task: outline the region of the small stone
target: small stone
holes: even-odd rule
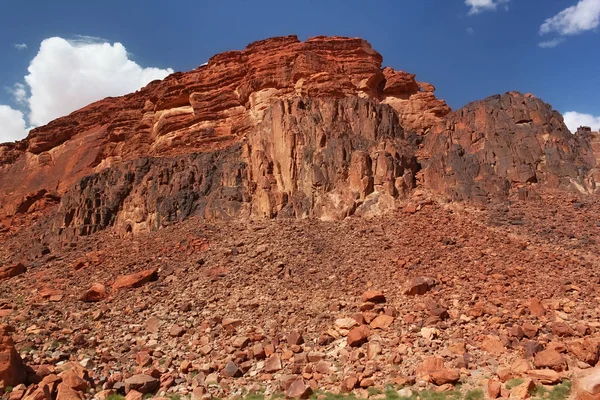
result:
[[[179,369],[181,373],[187,374],[190,370],[192,366],[192,364],[189,360],[185,360],[181,362]]]
[[[374,329],[378,329],[387,330],[393,322],[394,318],[388,315],[384,314],[379,314],[376,318],[371,321],[370,326],[370,327]]]
[[[560,383],[562,379],[561,375],[555,371],[551,369],[544,369],[540,370],[531,370],[527,371],[527,375],[531,378],[541,383],[541,384],[545,384],[550,385]]]
[[[234,339],[233,343],[232,343],[235,348],[243,349],[243,348],[247,347],[250,342],[250,339],[246,337],[242,336],[239,336]]]
[[[160,322],[159,319],[155,318],[156,317],[152,317],[147,320],[146,320],[145,324],[146,330],[150,333],[158,333],[158,327]]]
[[[240,377],[244,374],[243,373],[236,364],[232,361],[231,361],[226,364],[226,365],[224,369],[225,374],[229,377],[236,377],[234,378]]]
[[[412,279],[408,282],[407,286],[404,291],[404,294],[411,296],[418,295],[422,295],[429,291],[435,284],[435,279],[428,277],[417,277]]]
[[[518,399],[524,399],[529,398],[532,392],[536,386],[534,382],[530,379],[526,379],[523,383],[515,387],[510,390],[511,396]]]
[[[444,368],[439,370],[434,371],[430,374],[430,378],[432,382],[439,386],[447,384],[453,385],[457,383],[460,378],[460,374],[457,370]]]
[[[382,291],[376,290],[369,290],[362,294],[361,301],[364,303],[368,302],[377,304],[380,303],[385,303],[386,299]]]
[[[287,340],[288,346],[299,345],[303,344],[304,340],[302,336],[299,332],[295,331],[293,331],[287,336]]]
[[[566,360],[560,353],[555,350],[550,349],[546,349],[537,353],[534,358],[534,363],[537,368],[547,368],[552,369],[559,372],[565,370],[567,366]]]
[[[489,353],[493,355],[500,355],[504,353],[505,351],[504,344],[499,340],[495,338],[491,337],[487,337],[482,343],[482,349]]]
[[[489,398],[491,399],[495,399],[499,397],[501,392],[501,388],[502,386],[500,382],[498,380],[494,379],[489,379],[487,389],[487,393]]]
[[[252,352],[255,359],[261,360],[266,358],[266,355],[264,347],[261,343],[256,343],[252,348]]]
[[[80,392],[74,389],[69,387],[66,383],[59,383],[57,389],[56,400],[83,400],[85,399],[84,395]]]
[[[95,283],[82,295],[81,300],[85,302],[98,302],[103,300],[107,298],[108,296],[106,289],[104,285],[100,283]]]
[[[525,334],[523,330],[520,326],[516,325],[515,324],[509,331],[509,335],[512,337],[514,337],[520,340],[521,339],[525,336]]]
[[[367,341],[370,331],[366,326],[362,325],[352,329],[348,334],[347,338],[347,342],[349,346],[353,347],[357,347],[361,345]]]
[[[527,338],[532,339],[536,336],[538,332],[538,328],[532,324],[528,322],[527,322],[523,324],[522,329],[524,334]]]
[[[344,378],[342,381],[341,388],[342,392],[347,393],[351,392],[351,391],[357,387],[359,382],[356,376],[351,376]]]
[[[265,372],[269,373],[273,373],[278,371],[282,369],[282,365],[281,360],[279,356],[274,354],[265,361],[265,366],[264,368]]]
[[[85,392],[89,386],[88,382],[81,378],[72,368],[68,370],[63,372],[59,376],[62,380],[62,384],[63,384],[76,391],[81,392]]]
[[[142,400],[143,398],[143,393],[139,392],[135,390],[132,390],[128,392],[125,398],[125,400]]]
[[[351,318],[342,318],[335,320],[334,325],[337,329],[342,330],[349,330],[358,325],[358,323],[355,319]]]
[[[542,304],[540,300],[536,298],[532,298],[530,301],[529,305],[529,309],[532,316],[536,317],[540,317],[544,315],[546,311],[545,307]]]
[[[572,336],[573,335],[573,331],[572,330],[566,323],[562,322],[555,322],[552,326],[552,333],[560,337]]]
[[[152,363],[152,359],[149,353],[145,351],[141,351],[136,354],[136,361],[137,365],[143,368],[148,366]]]
[[[321,374],[326,375],[330,374],[331,372],[331,364],[326,361],[322,360],[318,362],[317,363],[315,367],[315,371]]]
[[[168,334],[172,337],[180,337],[184,335],[186,331],[183,327],[177,325],[173,325],[170,330]]]
[[[125,392],[128,393],[132,390],[134,390],[144,394],[153,393],[158,389],[160,384],[159,380],[149,375],[141,374],[137,374],[125,380]]]
[[[22,274],[26,272],[27,268],[21,263],[17,263],[19,264],[12,265],[10,266],[0,267],[0,281],[14,277]]]
[[[136,288],[141,286],[149,282],[158,280],[158,271],[155,269],[148,269],[140,272],[124,276],[118,277],[113,284],[113,289],[117,290],[127,288]]]
[[[290,398],[305,399],[309,398],[312,393],[311,387],[305,383],[305,381],[301,378],[297,378],[289,387],[286,392],[286,397]]]

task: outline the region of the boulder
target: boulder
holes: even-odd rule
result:
[[[547,349],[537,353],[534,358],[534,363],[537,368],[548,368],[559,372],[565,370],[567,367],[567,363],[565,359],[562,354],[555,350],[551,349]]]
[[[429,291],[430,289],[434,287],[435,283],[435,279],[428,277],[417,277],[410,280],[407,284],[403,294],[411,296],[418,295],[422,295]]]
[[[27,374],[26,368],[20,356],[15,347],[11,334],[14,330],[13,328],[7,325],[0,325],[0,381],[3,381],[5,386],[16,386],[25,382]]]
[[[362,294],[361,299],[362,302],[381,303],[385,303],[386,299],[382,291],[376,290],[369,290],[365,292]]]
[[[370,331],[368,327],[364,325],[362,325],[352,329],[348,334],[347,338],[347,342],[349,346],[353,347],[357,347],[361,345],[367,341]]]
[[[17,264],[6,266],[0,267],[0,281],[8,279],[17,276],[26,272],[27,270],[25,266],[21,263],[17,263]]]
[[[85,302],[98,302],[103,300],[107,298],[108,296],[106,289],[104,285],[100,283],[95,283],[82,295],[81,300]]]
[[[573,379],[572,390],[572,398],[575,400],[600,400],[600,367],[590,369],[581,371],[576,374]]]
[[[309,398],[312,393],[311,387],[301,378],[298,378],[293,381],[289,387],[286,392],[286,397],[288,398],[305,399]]]
[[[136,288],[141,286],[149,282],[158,280],[158,271],[155,269],[148,269],[139,272],[123,276],[119,276],[113,284],[113,289],[117,290],[127,288]]]
[[[141,374],[136,374],[125,380],[125,392],[128,393],[133,390],[144,394],[153,393],[159,388],[160,384],[160,380],[149,375]]]

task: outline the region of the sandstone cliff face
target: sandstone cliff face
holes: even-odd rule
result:
[[[389,104],[397,111],[403,127],[410,132],[424,133],[450,111],[445,102],[435,99],[432,85],[416,83],[415,76],[388,68],[381,70],[382,57],[365,40],[334,37],[315,37],[301,43],[295,35],[256,42],[241,51],[232,51],[216,55],[209,60],[208,64],[190,72],[173,74],[161,81],[156,81],[135,93],[117,98],[107,98],[32,131],[27,139],[16,144],[0,144],[0,215],[14,214],[17,205],[26,196],[41,190],[62,195],[83,176],[100,171],[118,163],[142,157],[167,157],[223,149],[238,143],[261,122],[266,111],[275,102],[299,96],[314,98],[362,97]]]
[[[573,188],[583,191],[594,191],[595,185],[588,173],[595,165],[589,140],[577,135],[572,135],[564,124],[562,116],[548,105],[534,96],[511,92],[469,104],[448,116],[443,123],[435,127],[425,143],[424,155],[428,160],[424,171],[425,185],[455,200],[467,200],[486,201],[491,197],[501,197],[507,194],[510,187],[515,184],[540,183],[557,188]]]
[[[64,238],[87,235],[110,226],[122,233],[153,230],[182,220],[193,214],[209,219],[239,217],[313,217],[335,220],[357,213],[362,215],[377,214],[394,205],[395,199],[406,196],[413,186],[418,166],[412,150],[407,143],[396,113],[391,107],[357,97],[321,100],[301,97],[279,101],[265,111],[264,119],[243,143],[222,150],[165,158],[147,157],[118,165],[82,179],[63,196],[60,213],[55,224],[55,231]]]
[[[470,104],[452,114],[445,102],[435,98],[433,85],[416,80],[413,74],[381,67],[382,57],[362,39],[316,37],[303,42],[292,36],[259,41],[242,50],[215,55],[206,65],[188,73],[176,73],[127,96],[105,99],[35,130],[22,142],[0,145],[0,215],[24,215],[60,203],[58,214],[51,216],[54,233],[67,240],[111,227],[122,234],[155,230],[198,214],[207,219],[263,217],[341,219],[351,215],[378,215],[392,207],[418,185],[445,199],[484,202],[494,199],[504,200],[512,187],[537,184],[589,193],[596,191],[600,148],[598,135],[587,131],[571,135],[557,112],[536,97],[513,92]]]
[[[246,147],[254,200],[253,213],[260,216],[287,216],[300,217],[313,216],[323,219],[340,219],[353,214],[358,209],[359,213],[367,212],[372,203],[377,203],[378,207],[391,206],[395,198],[407,196],[409,190],[414,187],[414,175],[418,168],[413,152],[404,139],[404,132],[393,108],[362,99],[351,98],[335,101],[317,101],[301,98],[277,102],[266,114],[264,121],[248,138]]]

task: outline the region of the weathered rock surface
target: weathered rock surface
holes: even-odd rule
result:
[[[393,208],[395,199],[406,197],[415,184],[414,178],[418,165],[394,110],[386,105],[379,105],[371,100],[354,97],[338,100],[316,100],[297,98],[277,102],[265,112],[263,122],[247,136],[244,145],[235,145],[228,149],[172,158],[143,158],[116,166],[82,179],[63,196],[59,215],[55,225],[55,232],[66,238],[90,234],[112,225],[121,233],[154,230],[195,215],[210,219],[257,216],[265,217],[316,217],[326,220],[338,220],[350,215],[376,215]]]
[[[243,51],[232,51],[216,55],[206,65],[189,72],[172,74],[162,81],[156,81],[135,93],[117,98],[107,98],[34,130],[26,139],[15,144],[0,144],[0,185],[3,189],[0,199],[0,216],[14,214],[24,198],[45,191],[55,191],[59,197],[85,175],[102,170],[114,164],[143,157],[167,157],[226,148],[241,141],[264,117],[264,113],[273,102],[298,96],[316,98],[366,97],[378,102],[388,103],[397,110],[403,125],[410,132],[424,132],[450,110],[444,102],[434,98],[431,85],[417,83],[412,75],[381,67],[382,58],[365,40],[339,37],[315,37],[301,43],[294,35],[264,40],[250,44]]]
[[[26,272],[26,267],[21,263],[15,263],[17,264],[0,267],[0,281],[3,280],[11,278],[17,276]]]
[[[596,162],[589,155],[593,154],[589,140],[571,133],[564,124],[561,115],[535,96],[512,92],[502,95],[493,96],[481,101],[473,102],[447,116],[443,123],[433,128],[426,140],[424,153],[429,159],[424,170],[424,184],[454,200],[472,200],[484,202],[490,198],[506,197],[512,185],[524,185],[530,183],[541,183],[554,188],[573,188],[583,192],[592,192],[596,189],[594,179],[589,175]]]

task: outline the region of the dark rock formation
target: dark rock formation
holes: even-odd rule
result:
[[[443,123],[435,127],[425,141],[425,154],[428,159],[424,174],[426,186],[455,200],[487,201],[491,197],[503,197],[514,184],[541,183],[556,188],[573,188],[583,191],[594,191],[595,185],[587,176],[595,164],[589,141],[571,134],[565,125],[561,115],[535,96],[512,92],[471,103],[448,116]]]

